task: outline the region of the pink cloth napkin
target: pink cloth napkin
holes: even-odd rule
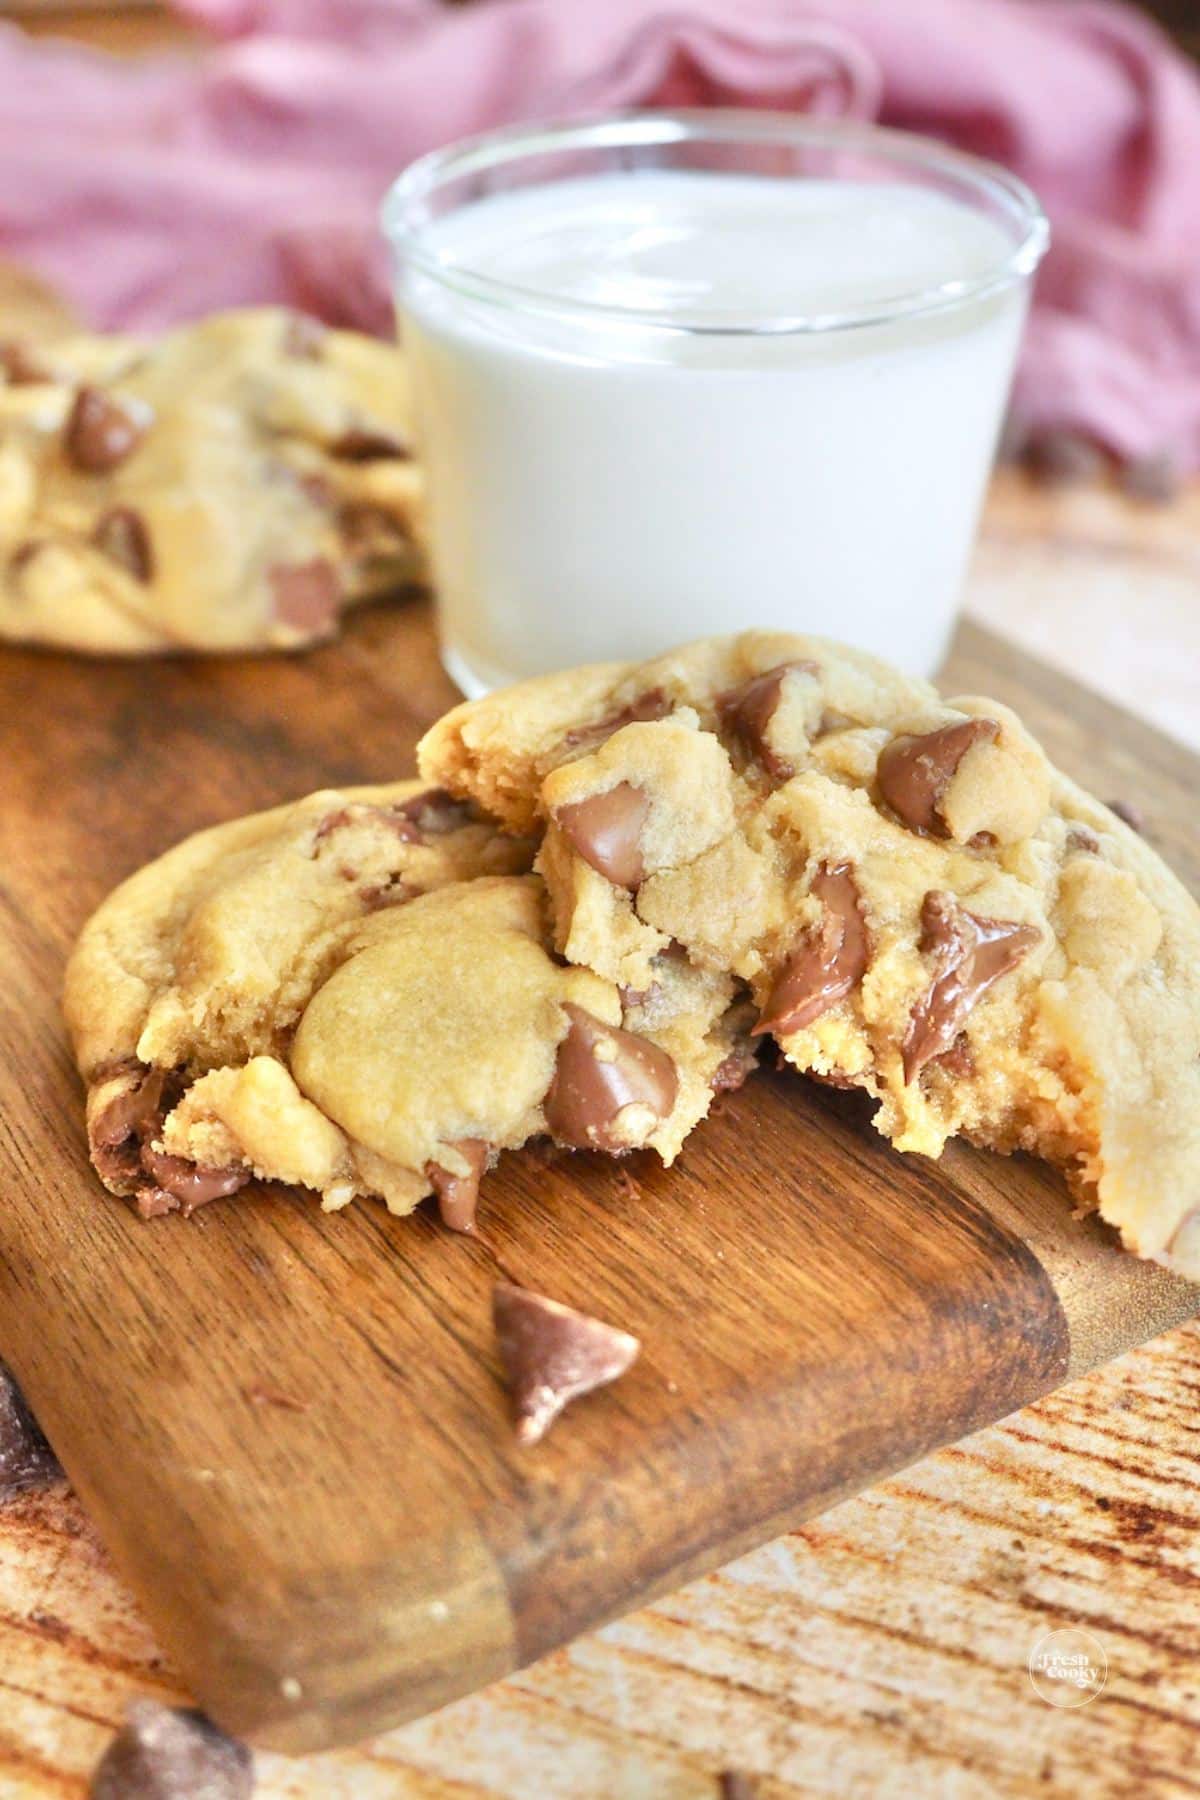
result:
[[[146,327],[246,300],[282,300],[367,329],[388,329],[387,272],[374,218],[388,180],[415,154],[502,121],[599,106],[728,103],[876,117],[1002,160],[1036,187],[1052,218],[1056,241],[1042,273],[1017,389],[1017,412],[1030,429],[1084,431],[1126,459],[1163,458],[1182,469],[1200,468],[1200,80],[1145,17],[1107,0],[744,0],[487,0],[451,9],[432,0],[183,0],[179,7],[216,40],[200,56],[162,56],[130,64],[0,31],[1,133],[6,176],[0,196],[0,253],[25,260],[60,284],[98,325]]]

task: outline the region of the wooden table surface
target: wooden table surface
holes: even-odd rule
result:
[[[353,1751],[295,1761],[261,1754],[258,1794],[268,1800],[483,1800],[695,1800],[720,1794],[722,1770],[756,1775],[759,1800],[801,1796],[1175,1795],[1200,1790],[1200,1408],[1200,1324],[1187,1326],[832,1511],[824,1517],[475,1697]],[[1007,474],[996,482],[970,592],[973,612],[1193,743],[1200,743],[1200,495],[1158,511],[1094,490],[1048,491]],[[90,1769],[134,1694],[176,1699],[182,1692],[71,1493],[25,1496],[0,1513],[0,1800],[82,1796]],[[1031,1649],[1048,1631],[1084,1625],[1107,1656],[1108,1684],[1097,1700],[1068,1711],[1038,1698],[1026,1672]]]

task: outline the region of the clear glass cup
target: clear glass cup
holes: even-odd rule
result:
[[[559,666],[654,654],[691,638],[755,626],[818,632],[873,650],[915,673],[930,674],[945,654],[1014,367],[1032,276],[1048,244],[1048,224],[1032,192],[1004,170],[907,133],[791,116],[709,110],[621,115],[497,131],[425,156],[402,173],[383,205],[429,489],[429,525],[444,665],[468,695]]]

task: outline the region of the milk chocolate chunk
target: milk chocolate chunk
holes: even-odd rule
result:
[[[563,739],[564,745],[572,749],[593,749],[630,723],[654,722],[668,716],[673,709],[673,703],[662,688],[656,687],[639,696],[622,708],[587,726],[572,728]]]
[[[330,446],[332,455],[344,461],[361,462],[386,458],[408,459],[410,455],[408,448],[397,438],[384,432],[362,428],[354,428],[347,431]]]
[[[564,835],[583,860],[615,886],[634,891],[645,878],[641,834],[649,812],[649,801],[644,791],[628,782],[622,782],[607,791],[590,796],[582,801],[560,807],[554,814],[555,820]]]
[[[791,1035],[816,1020],[849,993],[861,979],[869,961],[869,945],[851,865],[841,863],[831,867],[823,863],[812,881],[810,892],[821,901],[824,909],[820,923],[810,932],[801,947],[787,959],[772,986],[765,1006],[754,1028],[756,1034],[771,1032],[780,1037]]]
[[[131,507],[120,506],[109,509],[100,517],[92,533],[92,543],[112,560],[118,563],[139,581],[146,584],[152,579],[154,571],[154,557],[148,529],[143,516]]]
[[[678,1074],[673,1060],[663,1049],[624,1029],[607,1024],[576,1004],[564,1005],[571,1026],[558,1048],[555,1073],[544,1102],[546,1124],[554,1139],[573,1148],[621,1151],[645,1140],[656,1125],[671,1114],[678,1091]]]
[[[89,1134],[90,1159],[104,1181],[127,1187],[141,1170],[141,1146],[159,1133],[164,1116],[178,1100],[180,1085],[173,1073],[134,1062],[102,1073],[96,1079],[103,1082],[119,1075],[123,1083],[107,1106],[91,1123]]]
[[[0,1363],[0,1504],[19,1493],[48,1485],[62,1473],[57,1461],[9,1370]]]
[[[783,663],[749,680],[717,699],[717,709],[722,725],[738,742],[749,757],[758,763],[773,780],[784,781],[795,775],[794,765],[772,748],[767,739],[767,730],[781,700],[784,680],[791,672],[818,673],[817,665],[809,661],[802,660]]]
[[[1016,968],[1042,935],[1034,925],[985,918],[968,911],[949,893],[933,890],[925,895],[922,910],[922,950],[931,957],[935,974],[929,988],[913,1008],[902,1046],[905,1083],[911,1083],[927,1062],[952,1050],[976,1004],[995,982]]]
[[[250,1180],[250,1172],[244,1168],[210,1168],[155,1149],[147,1144],[142,1147],[141,1161],[146,1173],[151,1177],[155,1192],[171,1196],[177,1209],[187,1216],[203,1205],[236,1192]]]
[[[620,1377],[632,1364],[641,1348],[637,1338],[586,1314],[509,1283],[498,1283],[493,1292],[493,1318],[500,1352],[514,1400],[517,1439],[525,1445],[536,1444],[568,1402]]]
[[[490,1147],[484,1139],[459,1139],[453,1146],[469,1161],[470,1169],[466,1175],[456,1174],[434,1162],[428,1163],[424,1172],[434,1188],[442,1222],[451,1229],[463,1233],[474,1232],[480,1181],[488,1162]]]
[[[88,1800],[250,1800],[254,1786],[253,1759],[249,1748],[226,1735],[199,1710],[166,1707],[148,1700],[137,1700],[128,1707],[126,1721],[109,1746],[92,1776]]]
[[[919,834],[942,837],[950,835],[939,811],[944,794],[967,751],[976,743],[995,740],[999,734],[998,722],[974,717],[921,735],[896,737],[882,750],[877,763],[877,778],[883,798],[905,825]]]
[[[106,474],[123,462],[142,441],[149,421],[146,409],[139,407],[136,412],[99,389],[86,386],[79,390],[64,427],[64,447],[69,458],[82,473]]]
[[[431,788],[395,805],[390,809],[396,817],[414,825],[422,837],[443,835],[472,821],[472,808],[468,803],[457,799],[444,788]]]
[[[275,565],[268,572],[274,618],[282,623],[307,634],[317,635],[331,631],[337,618],[341,594],[341,585],[336,569],[328,559],[318,557],[304,563]]]

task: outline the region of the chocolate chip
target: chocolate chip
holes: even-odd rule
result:
[[[61,1475],[59,1464],[10,1372],[0,1363],[0,1504],[20,1493],[49,1485]]]
[[[135,1061],[97,1074],[97,1083],[110,1081],[118,1075],[122,1083],[102,1112],[93,1119],[88,1132],[91,1161],[104,1182],[114,1186],[128,1186],[141,1170],[141,1147],[159,1134],[165,1116],[177,1102],[183,1086],[174,1072],[149,1068]]]
[[[95,1771],[89,1790],[89,1800],[249,1800],[255,1786],[251,1750],[226,1735],[199,1710],[168,1708],[146,1699],[129,1705],[125,1724],[113,1739]]]
[[[124,461],[141,442],[148,427],[150,416],[148,410],[140,406],[135,410],[99,389],[85,386],[78,391],[64,428],[64,447],[67,455],[77,468],[86,473],[99,474],[107,473]]]
[[[719,1774],[719,1790],[720,1800],[755,1800],[758,1792],[758,1784],[753,1776],[745,1772],[727,1768]]]
[[[0,364],[9,384],[13,386],[43,384],[55,380],[54,375],[37,357],[28,345],[18,340],[8,340],[0,344]]]
[[[210,1168],[158,1150],[145,1143],[141,1153],[141,1165],[152,1179],[153,1204],[161,1194],[169,1195],[175,1204],[169,1210],[179,1209],[187,1217],[200,1207],[212,1201],[232,1194],[248,1183],[251,1178],[249,1170],[242,1168]]]
[[[493,1293],[493,1318],[500,1352],[514,1400],[517,1440],[526,1445],[537,1443],[560,1412],[572,1400],[620,1377],[632,1364],[641,1348],[638,1339],[597,1319],[509,1283],[497,1283]]]
[[[1085,828],[1076,827],[1069,832],[1066,842],[1068,850],[1092,854],[1098,853],[1100,849],[1099,841],[1093,832]]]
[[[558,1048],[555,1073],[544,1102],[547,1129],[559,1142],[570,1147],[620,1151],[646,1139],[653,1127],[670,1115],[678,1093],[678,1073],[668,1053],[635,1034],[607,1024],[579,1006],[569,1003],[563,1006],[571,1025]],[[650,1114],[648,1128],[639,1131],[637,1113]],[[623,1116],[628,1109],[636,1109],[633,1120]]]
[[[453,798],[445,789],[431,789],[418,794],[405,801],[387,805],[353,802],[332,811],[318,822],[314,835],[314,851],[332,833],[346,826],[374,821],[385,827],[404,843],[425,843],[429,838],[448,834],[473,821],[473,814],[470,805]]]
[[[656,687],[639,696],[622,708],[589,725],[572,729],[563,739],[564,746],[573,749],[593,749],[630,723],[656,722],[672,713],[673,705],[661,687]]]
[[[882,797],[908,828],[922,835],[945,837],[950,835],[939,810],[948,786],[967,752],[977,743],[996,740],[1000,725],[991,719],[973,718],[919,735],[902,735],[891,740],[880,753],[877,765],[877,778]]]
[[[142,515],[129,506],[120,506],[109,509],[101,516],[92,532],[92,543],[112,560],[118,563],[143,584],[150,582],[154,573],[154,557],[148,529]]]
[[[1132,829],[1140,834],[1144,833],[1146,824],[1146,816],[1140,807],[1133,803],[1118,799],[1108,801],[1108,809]]]
[[[931,1065],[941,1068],[959,1080],[973,1078],[977,1071],[974,1055],[970,1041],[965,1032],[961,1032],[951,1047],[935,1058],[931,1059]]]
[[[1097,442],[1083,433],[1065,428],[1051,428],[1029,433],[1023,453],[1027,464],[1035,475],[1051,484],[1066,485],[1097,481],[1103,477],[1108,468],[1108,458]]]
[[[378,430],[363,428],[354,428],[347,431],[331,444],[330,451],[335,458],[345,461],[360,462],[386,458],[410,460],[411,456],[409,449],[394,435]]]
[[[922,950],[932,958],[935,975],[925,995],[914,1005],[902,1047],[905,1083],[910,1084],[927,1062],[951,1050],[976,1004],[997,980],[1014,969],[1042,936],[1034,925],[986,918],[969,912],[949,893],[931,890],[925,896],[922,908]]]
[[[757,1053],[754,1045],[748,1042],[739,1045],[730,1051],[719,1065],[711,1078],[710,1085],[714,1094],[733,1092],[741,1087],[757,1067]]]
[[[289,315],[284,324],[281,345],[284,354],[301,360],[320,360],[324,354],[328,333],[326,328],[317,320],[306,314],[295,312]]]
[[[271,588],[273,616],[277,621],[307,635],[316,636],[330,633],[337,619],[342,593],[337,571],[328,559],[319,557],[300,564],[277,564],[268,569],[268,580]]]
[[[557,809],[553,816],[564,836],[584,861],[615,886],[634,891],[646,877],[640,836],[649,813],[649,799],[643,790],[627,782],[620,782],[611,789]]]
[[[445,788],[433,788],[417,794],[405,801],[396,803],[392,810],[398,818],[411,822],[424,837],[443,835],[461,828],[476,819],[471,804],[456,798]]]
[[[442,1222],[451,1229],[463,1233],[474,1232],[480,1181],[488,1163],[491,1148],[485,1140],[466,1138],[455,1141],[453,1145],[468,1161],[470,1168],[466,1175],[456,1174],[434,1162],[425,1164],[425,1174],[433,1186]]]
[[[771,747],[766,736],[768,727],[781,701],[784,681],[791,672],[799,672],[817,675],[818,666],[811,661],[799,660],[783,663],[748,680],[716,699],[716,708],[723,728],[733,736],[749,758],[757,762],[772,779],[783,782],[795,774],[795,766]]]
[[[807,1026],[846,996],[861,979],[869,961],[869,944],[861,912],[859,896],[850,864],[842,863],[832,867],[822,863],[813,879],[810,892],[823,904],[823,916],[801,946],[788,958],[774,981],[754,1031],[786,1037]]]

